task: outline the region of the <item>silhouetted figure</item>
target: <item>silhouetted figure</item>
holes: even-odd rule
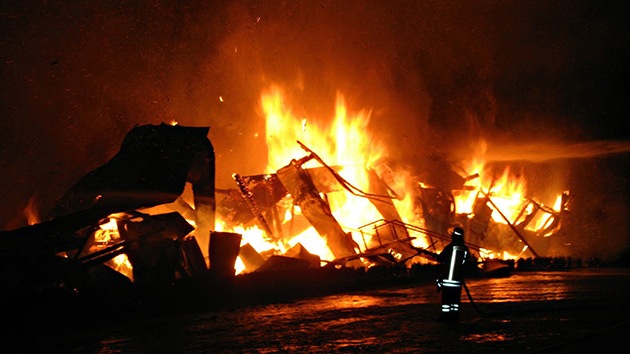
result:
[[[463,267],[469,257],[469,251],[464,242],[464,230],[459,227],[455,227],[451,233],[452,240],[437,257],[441,265],[441,273],[437,281],[438,291],[441,291],[442,297],[442,305],[441,309],[440,320],[451,321],[458,321],[460,310],[461,291],[463,283]]]

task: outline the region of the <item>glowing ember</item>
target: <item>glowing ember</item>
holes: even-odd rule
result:
[[[94,241],[87,253],[93,253],[104,249],[122,241],[118,229],[118,225],[116,220],[112,215],[106,223],[99,225],[99,229],[94,232],[93,237]],[[133,268],[126,254],[122,253],[104,263],[104,264],[129,278],[133,283]]]

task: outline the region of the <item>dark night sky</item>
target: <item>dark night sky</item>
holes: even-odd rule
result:
[[[488,138],[494,160],[514,160],[530,169],[538,184],[571,190],[576,196],[573,232],[580,233],[581,249],[604,255],[624,246],[630,236],[627,163],[630,137],[623,123],[629,115],[629,14],[623,1],[268,1],[3,1],[0,5],[0,57],[2,94],[0,98],[0,201],[0,228],[15,228],[26,222],[21,212],[32,197],[43,213],[81,176],[109,160],[117,152],[124,134],[137,124],[177,121],[182,125],[211,126],[210,138],[217,153],[218,186],[227,186],[233,172],[248,174],[263,172],[266,157],[252,158],[251,152],[264,147],[264,122],[257,107],[260,92],[274,81],[286,87],[293,102],[314,116],[328,116],[333,109],[336,90],[342,91],[353,109],[373,108],[371,127],[397,148],[391,153],[396,159],[421,162],[430,150],[456,159],[465,155],[471,141]]]

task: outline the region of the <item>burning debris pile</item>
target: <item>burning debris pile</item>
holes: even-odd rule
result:
[[[64,195],[45,221],[18,229],[0,233],[0,250],[2,257],[2,280],[4,285],[2,295],[6,295],[55,290],[79,292],[97,285],[104,273],[116,283],[135,283],[145,290],[172,283],[176,277],[192,276],[206,266],[202,255],[191,232],[209,232],[214,222],[214,151],[207,137],[209,129],[163,125],[135,127],[125,138],[120,150],[108,163],[87,174]],[[189,205],[182,201],[186,185],[190,186],[194,196]],[[169,212],[149,214],[145,211],[155,207],[165,208]]]
[[[538,257],[535,245],[548,250],[545,240],[559,232],[561,219],[566,216],[570,200],[568,192],[562,194],[558,211],[530,199],[523,201],[515,219],[509,219],[494,201],[491,193],[475,190],[464,183],[479,176],[459,177],[462,184],[450,191],[417,183],[411,198],[418,224],[406,223],[392,202],[399,197],[374,169],[368,170],[370,192],[364,192],[351,184],[338,173],[339,168],[333,168],[314,152],[298,141],[307,155],[279,169],[277,173],[244,177],[237,174],[233,176],[238,188],[225,191],[226,196],[217,206],[227,228],[244,230],[259,229],[269,248],[262,252],[276,256],[284,250],[289,249],[288,253],[301,244],[291,240],[313,228],[325,242],[322,262],[355,268],[433,262],[437,253],[450,241],[449,232],[454,225],[464,226],[468,235],[468,244],[481,266],[493,259],[516,259],[525,254]],[[344,193],[369,200],[374,208],[380,213],[380,217],[366,224],[350,228],[355,232],[346,232],[335,217],[327,198],[335,193]],[[254,272],[265,258],[246,242],[247,255],[241,254],[242,268],[238,272]],[[455,193],[476,192],[472,212],[456,212]],[[303,168],[304,163],[316,160],[323,167]],[[540,217],[537,229],[531,229],[531,222]],[[492,219],[495,212],[501,216],[502,220]],[[253,263],[250,259],[260,260]]]
[[[86,175],[67,192],[42,223],[0,233],[2,297],[31,293],[62,292],[69,294],[108,294],[121,289],[131,289],[135,301],[144,301],[159,294],[172,292],[181,284],[201,284],[209,293],[230,284],[241,275],[278,274],[294,271],[349,269],[367,270],[376,267],[404,267],[435,262],[435,256],[449,241],[448,230],[456,224],[467,229],[469,247],[481,265],[501,253],[505,255],[528,251],[535,256],[546,236],[558,232],[570,199],[567,192],[562,195],[559,207],[550,208],[529,198],[514,218],[507,217],[498,204],[492,187],[485,191],[467,184],[479,176],[462,177],[451,171],[455,184],[434,187],[411,175],[413,189],[403,195],[392,185],[400,173],[395,162],[382,157],[370,168],[360,167],[366,177],[367,192],[349,182],[341,173],[348,166],[332,165],[305,144],[297,142],[302,151],[301,157],[291,159],[272,173],[245,176],[233,174],[234,188],[215,189],[215,152],[207,136],[210,129],[162,124],[135,127],[125,138],[120,150],[108,163]],[[352,204],[350,218],[339,218],[339,195],[346,203],[360,201],[374,212],[369,213]],[[475,193],[472,212],[456,210],[457,197],[465,193]],[[531,230],[531,222],[542,215],[544,219],[540,227]],[[409,217],[400,210],[401,205],[412,211]],[[495,221],[492,213],[498,213],[503,220]]]
[[[277,264],[276,257],[305,258],[304,267],[320,267],[321,262],[341,267],[368,268],[379,265],[391,265],[402,264],[414,257],[421,256],[433,260],[436,251],[450,240],[443,234],[404,223],[391,200],[396,197],[391,195],[364,192],[351,184],[338,173],[336,168],[330,166],[312,150],[299,142],[307,156],[291,160],[289,164],[279,169],[277,173],[244,177],[237,174],[233,176],[239,189],[227,191],[226,196],[218,205],[218,213],[225,216],[225,227],[247,229],[261,227],[266,244],[272,248],[265,251],[273,255],[266,260]],[[345,231],[333,213],[327,196],[333,193],[347,193],[356,198],[366,198],[383,214],[380,219],[353,228],[354,233]],[[244,266],[243,273],[272,269],[267,263],[251,262],[251,258],[261,260],[266,259],[247,243],[248,254],[240,254]],[[312,255],[298,239],[302,238],[308,243],[308,237],[299,237],[314,231],[314,238],[321,243],[312,245],[323,255]],[[377,185],[386,191],[387,184],[373,171],[367,171],[370,176],[370,187]],[[433,239],[430,249],[414,245],[414,239],[422,240]],[[305,168],[304,164],[313,160],[319,163],[321,167]],[[296,246],[301,252],[295,252]]]

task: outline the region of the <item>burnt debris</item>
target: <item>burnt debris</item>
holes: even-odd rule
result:
[[[220,190],[215,189],[215,158],[207,127],[186,127],[162,124],[137,126],[124,139],[119,152],[107,163],[87,174],[68,190],[40,224],[0,232],[0,297],[6,305],[19,298],[30,298],[40,306],[31,308],[34,313],[43,309],[68,312],[60,303],[65,303],[75,310],[79,302],[84,308],[101,301],[116,302],[118,308],[145,308],[151,305],[203,306],[233,301],[246,301],[284,292],[283,285],[302,289],[294,294],[349,290],[354,286],[364,286],[367,275],[386,268],[393,278],[406,277],[421,265],[433,265],[436,255],[450,241],[445,230],[456,224],[462,225],[469,236],[466,243],[479,262],[474,265],[492,272],[514,268],[502,263],[482,261],[483,248],[496,248],[518,253],[525,244],[533,255],[541,244],[542,233],[557,233],[570,203],[569,193],[563,196],[563,207],[560,213],[531,199],[517,221],[500,224],[491,220],[492,211],[500,211],[492,201],[491,191],[479,194],[472,214],[457,213],[452,193],[469,188],[465,183],[478,176],[461,177],[448,168],[448,181],[429,175],[437,184],[417,183],[412,196],[414,206],[424,223],[422,227],[405,223],[392,201],[400,197],[387,183],[401,166],[390,160],[381,160],[371,169],[367,169],[368,192],[364,192],[343,179],[339,173],[343,166],[330,166],[313,151],[298,142],[306,152],[306,156],[291,161],[275,173],[245,176],[233,173],[235,188]],[[368,199],[383,218],[347,231],[336,221],[326,196],[337,191]],[[289,246],[291,238],[312,227],[321,236],[335,259],[323,260],[300,243]],[[219,231],[253,227],[261,229],[266,242],[277,245],[276,249],[259,252],[237,232]],[[535,232],[525,229],[536,213],[552,215],[543,230]],[[314,160],[322,166],[305,168],[304,163]],[[237,260],[242,264],[241,275],[234,270]],[[426,240],[426,246],[418,247],[414,240]],[[434,275],[430,272],[416,278],[427,279]],[[283,219],[287,212],[292,215],[289,222]]]

